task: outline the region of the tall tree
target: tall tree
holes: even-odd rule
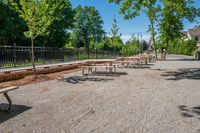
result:
[[[183,22],[183,20],[187,19],[188,20],[192,23],[195,19],[198,13],[197,11],[199,11],[195,8],[194,1],[192,0],[176,0],[172,2],[171,0],[162,0],[163,7],[161,11],[160,17],[159,30],[160,46],[161,54],[163,59],[167,58],[166,57],[166,56],[170,42],[173,42],[175,39],[183,37],[182,36],[182,31],[184,27]]]
[[[37,38],[39,39],[36,39],[38,45],[43,45],[50,47],[59,47],[59,48],[64,46],[69,39],[70,35],[69,30],[71,30],[73,26],[73,23],[74,11],[73,11],[71,3],[70,4],[69,0],[62,0],[60,4],[64,8],[56,8],[53,15],[54,16],[58,17],[60,19],[57,19],[51,24],[47,30],[49,31],[49,34],[46,36],[42,36]],[[55,1],[51,1],[55,3],[57,2]],[[41,43],[42,41],[42,44]]]
[[[17,12],[13,9],[8,0],[3,0],[1,1],[0,2],[0,44],[6,45],[9,44],[13,44],[13,42],[17,42],[16,41],[22,45],[25,41],[23,33],[26,29],[26,25],[24,21],[20,18]],[[19,40],[21,41],[18,41]]]
[[[120,44],[122,44],[121,40],[120,42],[121,38],[120,40],[121,34],[119,33],[119,29],[120,29],[117,24],[119,23],[117,21],[114,15],[113,17],[113,21],[111,30],[110,35],[111,35],[111,39],[112,43],[111,41],[112,46],[114,49],[114,57],[116,52],[116,47]]]
[[[35,78],[37,78],[36,73],[35,65],[34,60],[35,60],[34,55],[34,39],[38,37],[39,36],[43,36],[50,33],[47,30],[54,20],[58,18],[55,16],[53,16],[54,12],[57,8],[63,8],[61,7],[59,2],[55,3],[53,1],[43,0],[39,1],[33,0],[20,0],[20,3],[16,3],[15,0],[11,0],[10,2],[19,14],[22,19],[26,22],[28,29],[28,30],[24,32],[24,34],[26,37],[31,39],[32,55],[32,64],[34,72]]]
[[[113,2],[120,5],[121,6],[119,12],[122,14],[124,14],[124,18],[126,19],[130,19],[134,18],[138,16],[142,13],[145,13],[149,19],[150,23],[148,31],[151,33],[151,40],[152,40],[155,51],[156,56],[157,58],[157,49],[155,39],[156,32],[155,25],[156,21],[156,17],[159,11],[159,6],[156,2],[158,1],[156,0],[108,0],[109,2]]]
[[[98,10],[95,9],[95,7],[89,7],[87,6],[83,7],[79,5],[76,9],[76,14],[74,18],[75,20],[73,31],[78,36],[82,43],[83,41],[87,50],[88,56],[89,59],[90,50],[90,46],[91,40],[95,40],[96,41],[100,40],[103,36],[104,32],[102,24],[103,24],[103,22],[100,15],[99,14]]]

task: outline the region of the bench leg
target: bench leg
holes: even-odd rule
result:
[[[148,63],[148,59],[145,59],[145,65],[149,64]]]
[[[93,71],[92,68],[88,68],[88,74],[91,73],[92,75]]]
[[[116,72],[117,68],[114,64],[114,72]]]
[[[82,75],[85,76],[89,74],[88,72],[86,75],[85,71],[86,71],[85,67],[82,71]]]
[[[1,111],[7,113],[11,110],[12,101],[11,100],[7,93],[3,93],[9,104],[8,108],[5,110],[0,110]]]

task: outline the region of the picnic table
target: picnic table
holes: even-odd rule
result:
[[[139,56],[134,56],[124,57],[120,57],[116,58],[119,59],[116,61],[121,62],[122,66],[126,67],[127,66],[132,65],[140,67],[142,67],[143,64],[147,65],[149,61],[150,62],[151,62],[153,57],[152,55],[137,55]]]
[[[114,60],[96,60],[92,61],[89,61],[87,66],[79,66],[79,68],[82,68],[82,74],[84,75],[88,75],[89,73],[93,73],[97,71],[98,68],[106,68],[106,72],[109,73],[116,72],[117,66],[116,61]],[[87,74],[86,72],[87,70]]]
[[[127,66],[132,65],[140,67],[142,67],[142,66],[144,63],[147,64],[146,58],[139,56],[133,56],[129,57],[120,57],[118,58],[118,62],[121,62],[122,66],[126,67]]]
[[[8,92],[19,88],[18,86],[11,86],[13,87],[9,87],[1,89],[0,90],[0,94],[3,94],[7,100],[9,104],[8,108],[4,110],[0,109],[0,111],[8,113],[11,109],[12,102],[8,94]]]

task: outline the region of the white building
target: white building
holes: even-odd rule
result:
[[[200,47],[200,27],[197,27],[190,29],[187,31],[186,31],[182,33],[186,35],[186,39],[192,39],[197,41],[197,46]]]

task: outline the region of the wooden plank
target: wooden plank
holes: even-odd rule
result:
[[[9,87],[1,89],[0,90],[0,94],[3,93],[7,93],[7,92],[20,88],[17,86],[11,86],[13,87]]]

